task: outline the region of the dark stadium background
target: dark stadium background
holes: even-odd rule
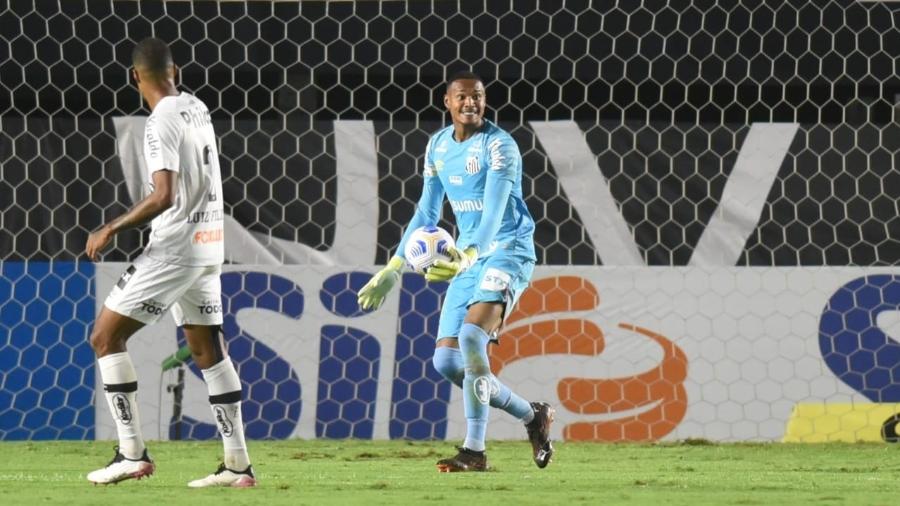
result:
[[[326,250],[334,234],[334,154],[332,119],[373,119],[378,137],[381,210],[377,263],[385,262],[412,210],[420,188],[416,176],[428,134],[446,121],[440,103],[445,78],[453,70],[472,68],[487,80],[491,114],[516,137],[525,157],[525,197],[537,221],[538,262],[550,264],[594,264],[601,263],[555,178],[553,170],[527,121],[577,120],[649,265],[684,265],[716,205],[751,122],[801,122],[756,229],[747,242],[737,265],[897,265],[900,261],[900,175],[896,171],[900,132],[894,120],[894,100],[900,89],[895,67],[900,48],[897,26],[900,7],[831,0],[818,7],[804,1],[672,1],[660,9],[648,10],[650,2],[563,2],[248,2],[0,2],[0,260],[70,260],[80,257],[88,231],[131,206],[117,157],[112,116],[147,114],[129,80],[130,50],[136,41],[152,34],[169,41],[182,71],[181,84],[209,104],[221,140],[227,211],[248,228]],[[105,260],[122,261],[135,257],[142,244],[139,232],[123,234]],[[299,196],[275,183],[283,173],[301,183]],[[660,149],[647,157],[647,146]]]

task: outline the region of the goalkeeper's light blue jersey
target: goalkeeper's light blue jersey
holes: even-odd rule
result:
[[[421,226],[437,224],[440,217],[443,199],[446,194],[454,214],[458,230],[457,247],[461,250],[473,245],[477,247],[481,258],[499,251],[536,260],[533,240],[534,222],[523,199],[522,184],[522,160],[517,144],[509,134],[492,122],[484,119],[484,124],[478,132],[464,142],[456,142],[452,125],[444,128],[433,135],[427,144],[423,173],[423,191],[414,216],[407,228],[397,250],[397,255],[402,257],[405,244],[412,231]]]

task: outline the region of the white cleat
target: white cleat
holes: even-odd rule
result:
[[[189,482],[188,486],[192,488],[217,487],[233,487],[238,488],[255,487],[257,483],[251,466],[249,466],[243,471],[236,471],[226,468],[223,462],[219,467],[215,473],[203,478]]]
[[[140,479],[152,475],[155,470],[155,465],[148,455],[146,448],[140,459],[134,460],[128,459],[120,453],[118,447],[115,447],[116,454],[110,463],[106,467],[93,471],[87,475],[87,479],[96,485],[99,484],[107,485],[130,479]]]

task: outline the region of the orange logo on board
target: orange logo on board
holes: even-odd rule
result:
[[[649,338],[663,348],[663,358],[655,368],[632,376],[606,379],[584,378],[563,378],[556,387],[561,405],[571,412],[587,415],[613,415],[623,413],[621,417],[609,420],[575,422],[564,427],[563,434],[567,440],[626,441],[650,441],[659,439],[674,430],[686,413],[687,399],[684,383],[687,376],[687,358],[683,351],[669,339],[655,332],[627,323],[619,323],[619,327]],[[555,354],[596,356],[602,353],[605,347],[604,333],[593,321],[577,318],[556,318],[553,313],[595,310],[600,304],[599,292],[589,280],[575,276],[561,276],[535,280],[523,294],[517,306],[509,316],[501,340],[502,346],[489,347],[493,373],[497,375],[506,365],[523,358]],[[515,322],[547,314],[546,320],[516,326]]]

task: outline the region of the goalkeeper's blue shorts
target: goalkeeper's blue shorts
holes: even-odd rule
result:
[[[499,250],[488,256],[480,259],[469,269],[453,278],[445,295],[440,317],[437,338],[457,337],[470,305],[481,302],[499,302],[504,304],[504,318],[510,313],[521,295],[527,287],[532,276],[535,264],[534,260],[527,256],[510,253]]]

